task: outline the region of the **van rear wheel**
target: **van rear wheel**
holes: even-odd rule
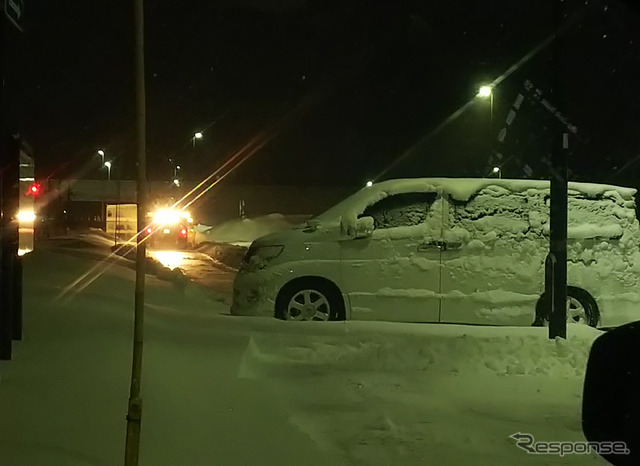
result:
[[[586,324],[592,327],[597,327],[600,317],[599,311],[596,303],[593,297],[586,291],[580,288],[572,286],[567,286],[567,303],[566,314],[568,323]],[[540,326],[549,321],[548,309],[551,309],[547,301],[548,297],[547,293],[543,293],[536,305],[536,319],[533,325]]]
[[[599,313],[596,302],[590,294],[584,290],[576,287],[568,286],[567,289],[567,322],[585,324],[593,327],[597,327],[599,320]]]

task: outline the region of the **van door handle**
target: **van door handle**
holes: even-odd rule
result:
[[[430,251],[435,249],[442,250],[444,249],[444,242],[442,241],[434,241],[430,242],[420,243],[417,247],[417,251],[421,252],[425,252]]]

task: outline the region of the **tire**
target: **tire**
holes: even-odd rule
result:
[[[597,304],[592,296],[586,291],[580,288],[568,285],[567,290],[568,305],[567,312],[567,323],[574,323],[585,324],[596,328],[600,320],[600,316]],[[549,321],[548,310],[550,307],[547,302],[547,294],[543,293],[538,301],[536,305],[536,318],[532,326],[543,326]]]
[[[300,279],[292,282],[283,287],[276,300],[275,317],[284,320],[311,321],[332,321],[345,320],[345,308],[343,299],[338,288],[332,283],[327,280],[319,279]]]

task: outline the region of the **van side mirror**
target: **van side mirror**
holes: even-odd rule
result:
[[[374,221],[373,217],[367,216],[356,219],[356,225],[354,238],[363,238],[371,236],[374,230]]]
[[[371,236],[374,230],[374,221],[373,217],[366,216],[366,217],[357,218],[355,224],[349,222],[341,221],[341,229],[342,233],[347,235],[353,238],[363,238]]]
[[[582,427],[584,435],[598,454],[614,465],[629,465],[640,464],[640,321],[619,327],[598,337],[592,345],[585,375],[582,410]]]

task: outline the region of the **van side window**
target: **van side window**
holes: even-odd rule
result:
[[[524,196],[516,194],[496,196],[482,192],[465,203],[453,201],[453,227],[462,227],[471,233],[472,237],[478,234],[482,235],[494,231],[498,236],[523,234],[529,229],[527,200]]]
[[[404,226],[413,226],[423,223],[431,206],[436,201],[436,193],[403,193],[387,197],[368,207],[365,210],[359,217],[369,216],[373,217],[375,229],[383,229]]]

